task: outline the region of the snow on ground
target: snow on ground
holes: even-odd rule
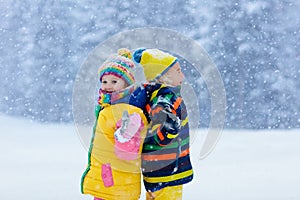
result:
[[[205,133],[202,129],[192,145],[192,159],[195,172],[195,179],[184,187],[184,200],[191,200],[195,199],[216,200],[226,199],[231,200],[300,200],[300,193],[298,189],[300,182],[300,154],[300,130],[262,131],[225,130],[213,152],[203,160],[198,159]],[[81,143],[73,125],[46,125],[29,122],[24,120],[0,116],[0,151],[0,175],[1,179],[0,186],[1,190],[0,195],[0,200],[15,200],[20,199],[41,200],[91,200],[91,197],[80,193],[80,178],[86,164],[87,154],[86,150]],[[144,191],[140,199],[145,199]]]

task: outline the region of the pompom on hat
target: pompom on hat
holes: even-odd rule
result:
[[[125,48],[122,48],[118,50],[118,55],[114,55],[109,58],[102,64],[100,68],[99,73],[100,82],[102,81],[102,77],[105,75],[113,75],[124,80],[128,85],[130,85],[134,84],[135,79],[134,78],[133,68],[135,67],[134,63],[131,59],[131,51]]]
[[[162,51],[158,49],[150,49],[140,48],[142,49],[137,49],[133,54],[133,61],[139,64],[143,67],[145,76],[148,81],[151,81],[157,79],[163,75],[178,61],[177,58],[168,53]]]

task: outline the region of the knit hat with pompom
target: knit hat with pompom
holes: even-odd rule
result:
[[[102,81],[102,77],[105,75],[113,75],[124,80],[128,85],[132,85],[135,82],[133,70],[134,66],[135,66],[133,61],[131,59],[131,51],[125,48],[122,48],[118,50],[118,55],[114,55],[109,58],[102,64],[100,68],[99,73],[100,82]]]

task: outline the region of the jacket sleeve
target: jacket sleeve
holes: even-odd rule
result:
[[[167,88],[163,88],[162,91],[158,91],[155,96],[151,101],[149,105],[151,105],[149,115],[152,122],[151,131],[155,140],[159,145],[163,146],[168,144],[179,135],[181,124],[181,110],[180,106],[182,99]]]

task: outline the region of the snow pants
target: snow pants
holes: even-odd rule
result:
[[[153,192],[147,192],[146,196],[146,200],[182,200],[182,189],[183,189],[182,185],[178,185],[180,186],[173,186],[167,187],[157,191]]]

